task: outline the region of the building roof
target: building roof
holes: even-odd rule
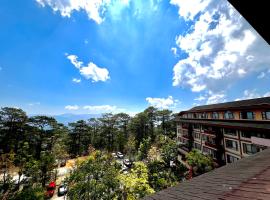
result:
[[[246,100],[236,101],[223,103],[207,105],[193,107],[193,108],[185,112],[209,111],[213,110],[217,111],[220,110],[239,109],[245,109],[249,107],[260,107],[265,106],[269,108],[270,108],[270,97],[265,97],[261,98],[251,99]]]
[[[174,187],[169,188],[156,193],[150,196],[145,197],[144,200],[215,200],[254,200],[270,200],[270,149],[263,150],[264,151],[238,161],[219,168],[194,178],[191,180],[181,183]]]
[[[270,127],[270,122],[267,120],[240,120],[214,119],[186,119],[177,117],[176,120],[181,122],[188,123],[198,124],[214,126],[219,127],[236,128],[236,127],[240,129],[263,129],[268,131],[269,133]]]

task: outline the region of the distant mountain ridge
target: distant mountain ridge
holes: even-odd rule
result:
[[[75,122],[79,120],[87,120],[91,118],[96,118],[101,117],[101,114],[77,114],[68,113],[64,114],[56,115],[53,116],[57,121],[66,125],[71,122]]]
[[[64,125],[68,125],[68,123],[75,122],[79,120],[87,120],[91,118],[97,118],[101,117],[101,114],[78,114],[68,113],[64,113],[66,114],[52,115],[46,115],[49,116],[54,117],[58,122],[59,123],[63,123]],[[34,114],[30,115],[31,116],[36,116],[39,114],[32,115]],[[43,115],[42,113],[41,115]]]

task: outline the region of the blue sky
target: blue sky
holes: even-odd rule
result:
[[[2,0],[0,10],[1,27],[0,36],[0,106],[13,106],[20,107],[30,114],[91,113],[112,112],[127,112],[131,114],[141,111],[150,105],[156,106],[160,109],[167,108],[177,111],[190,108],[196,105],[215,103],[270,95],[270,47],[243,18],[224,0],[168,0],[65,0]]]

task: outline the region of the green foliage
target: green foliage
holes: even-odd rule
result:
[[[156,161],[149,162],[147,166],[149,170],[149,182],[151,186],[155,191],[159,191],[168,187],[173,186],[177,183],[178,179],[177,178],[170,167],[169,169],[164,162],[155,160]]]
[[[27,187],[29,188],[25,188],[21,191],[16,194],[15,197],[11,198],[11,200],[44,200],[44,191],[42,187]]]
[[[67,180],[69,188],[68,194],[69,198],[74,200],[87,199],[95,200],[102,199],[113,199],[119,196],[120,192],[119,187],[119,183],[117,178],[119,169],[117,169],[116,165],[112,159],[106,155],[98,151],[96,151],[89,156],[88,160],[78,165],[76,169],[72,172],[71,176]]]
[[[150,186],[148,182],[148,172],[147,167],[144,163],[139,161],[134,163],[134,167],[132,168],[130,173],[126,174],[123,174],[119,175],[119,179],[121,184],[123,188],[123,195],[124,199],[132,200],[141,198],[152,193],[154,193],[154,191]]]
[[[143,140],[139,147],[138,152],[138,158],[139,160],[143,160],[143,159],[147,158],[147,154],[149,150],[151,147],[151,139],[150,137],[146,139],[143,139]]]
[[[177,157],[177,146],[176,141],[168,138],[164,144],[161,148],[161,154],[162,158],[166,164],[168,166],[169,166],[171,161],[176,161]]]
[[[213,168],[213,161],[211,157],[210,156],[206,156],[202,154],[197,150],[193,149],[192,151],[188,153],[186,157],[187,159],[187,163],[194,168],[195,173],[199,173],[200,174],[209,171]]]

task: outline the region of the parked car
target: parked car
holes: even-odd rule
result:
[[[119,157],[115,154],[117,153],[112,153],[112,157],[116,158]]]
[[[125,157],[124,156],[121,152],[117,152],[117,157],[121,159]]]
[[[55,191],[56,185],[54,181],[50,182],[51,183],[47,186],[47,190],[45,195],[48,199],[49,198],[53,196]]]
[[[124,159],[123,164],[124,162],[124,165],[130,168],[132,165],[131,161],[128,159]]]
[[[67,189],[68,189],[66,184],[61,184],[58,188],[58,196],[62,196],[66,194],[67,193]]]

